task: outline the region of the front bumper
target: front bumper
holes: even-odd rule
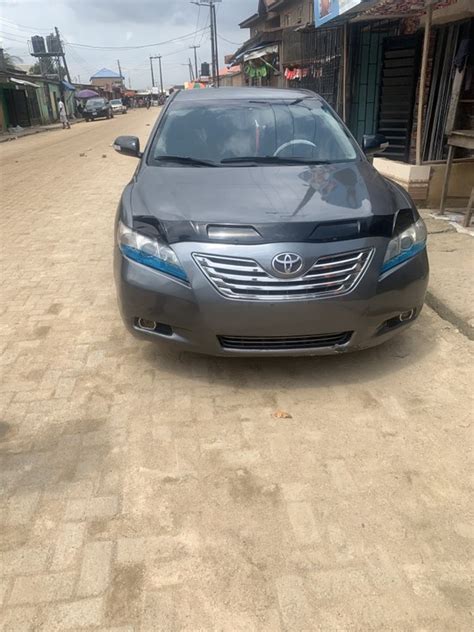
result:
[[[94,112],[92,111],[87,111],[85,112],[85,116],[89,118],[105,118],[108,116],[109,112],[105,110],[99,110]]]
[[[385,240],[372,239],[370,244],[363,240],[356,240],[343,248],[339,244],[275,244],[264,246],[277,252],[288,251],[315,250],[316,256],[367,246],[375,247],[375,253],[369,266],[356,288],[346,295],[308,300],[284,300],[276,301],[236,300],[225,298],[209,282],[192,258],[192,253],[207,251],[218,255],[220,248],[228,253],[229,245],[180,243],[173,246],[190,280],[187,284],[130,260],[115,247],[115,275],[119,307],[126,327],[137,337],[165,342],[187,351],[219,356],[324,355],[362,349],[382,343],[412,323],[421,311],[428,281],[428,262],[426,250],[380,277],[379,273],[386,244]],[[245,338],[250,337],[272,337],[285,338],[332,335],[341,332],[351,332],[342,342],[316,348],[282,348],[274,349],[225,348],[221,342],[221,337]],[[173,328],[171,335],[144,331],[137,326],[137,318],[155,321]],[[262,246],[233,246],[233,255],[259,258],[255,251]],[[388,326],[384,323],[414,309],[414,317],[406,322]]]

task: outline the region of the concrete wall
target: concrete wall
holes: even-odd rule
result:
[[[50,98],[48,84],[37,80],[34,82],[39,83],[40,87],[37,91],[37,96],[40,112],[41,120],[42,124],[47,124],[53,122],[48,107],[48,102]]]
[[[234,87],[240,87],[244,85],[245,85],[244,79],[243,72],[239,73],[231,76],[231,83],[230,85]]]
[[[94,78],[96,79],[91,79],[91,85],[102,88],[106,91],[108,92],[112,92],[112,84],[117,82],[118,80],[119,79],[105,78]]]
[[[406,163],[376,157],[373,162],[375,168],[383,175],[393,180],[405,188],[419,205],[435,208],[439,207],[446,166],[446,164],[425,164],[421,166],[417,166]],[[453,162],[450,177],[448,196],[451,205],[457,201],[458,206],[465,205],[470,195],[471,189],[474,185],[474,159]]]

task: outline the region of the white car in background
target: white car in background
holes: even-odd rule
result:
[[[112,108],[113,113],[116,114],[120,113],[123,114],[127,113],[127,109],[126,105],[123,104],[122,99],[113,99],[109,101]]]

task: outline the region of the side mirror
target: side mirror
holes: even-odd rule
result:
[[[142,155],[140,151],[140,142],[138,137],[132,136],[120,136],[115,139],[113,146],[116,151],[121,154],[138,158]]]
[[[383,152],[389,145],[389,144],[385,136],[381,134],[377,134],[373,135],[363,135],[363,149],[365,153],[370,156],[376,153]]]

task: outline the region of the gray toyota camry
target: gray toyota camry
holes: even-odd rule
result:
[[[370,163],[370,156],[383,150],[386,140],[378,135],[364,137],[362,150],[327,102],[312,92],[255,88],[219,88],[174,93],[161,112],[143,152],[136,137],[120,136],[113,145],[118,152],[140,159],[132,180],[125,188],[118,208],[116,224],[115,274],[119,306],[126,327],[141,338],[168,342],[183,350],[216,355],[309,355],[347,352],[380,344],[412,324],[422,309],[428,278],[425,226],[408,194],[398,185],[380,176]]]

